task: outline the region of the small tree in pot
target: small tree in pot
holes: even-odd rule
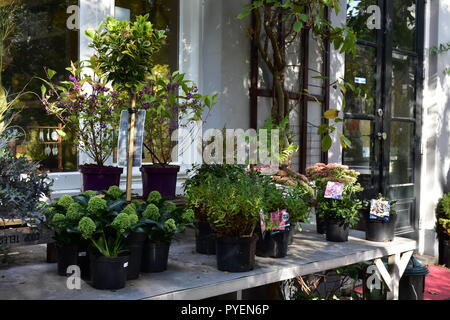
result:
[[[210,196],[206,205],[210,208],[207,213],[208,221],[217,235],[217,253],[216,251],[218,269],[223,271],[238,272],[248,271],[254,269],[257,237],[255,233],[255,229],[259,222],[260,218],[260,212],[263,207],[263,188],[255,183],[248,175],[244,174],[234,178],[226,177],[222,178],[212,177],[208,178],[205,182],[210,190]]]
[[[129,135],[127,177],[127,200],[131,201],[131,188],[133,161],[134,139],[129,137],[134,137],[134,130],[136,115],[136,105],[138,101],[138,91],[150,73],[154,64],[153,59],[154,55],[159,51],[166,36],[164,30],[159,30],[155,29],[149,20],[148,22],[149,14],[142,16],[138,16],[134,22],[131,22],[126,20],[122,21],[109,17],[101,24],[97,30],[88,30],[86,33],[88,37],[92,39],[91,47],[97,52],[93,59],[100,70],[107,75],[107,79],[116,87],[121,91],[127,92],[129,101],[130,126]]]
[[[56,116],[64,125],[64,129],[75,133],[75,143],[78,144],[80,150],[87,154],[93,163],[80,166],[80,170],[83,175],[83,190],[105,190],[114,185],[118,186],[123,169],[118,167],[106,166],[106,162],[111,156],[113,151],[117,144],[117,131],[119,123],[120,113],[125,104],[124,96],[106,87],[106,77],[92,64],[88,67],[80,63],[76,65],[72,64],[68,69],[70,73],[69,80],[56,85],[51,82],[56,72],[47,69],[47,77],[44,81],[47,86],[42,86],[42,102],[48,113]],[[93,72],[94,76],[85,74],[89,69]],[[65,135],[64,131],[59,131],[60,134]]]
[[[327,240],[340,242],[347,241],[349,228],[357,223],[360,217],[360,211],[362,208],[362,202],[356,198],[357,194],[363,190],[357,180],[359,173],[348,168],[348,166],[337,164],[326,164],[319,163],[306,169],[308,178],[314,183],[316,194],[316,214],[319,219],[326,222],[326,228]],[[335,185],[338,189],[335,194],[333,189]]]

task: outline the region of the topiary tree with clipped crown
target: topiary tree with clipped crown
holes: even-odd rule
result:
[[[127,183],[127,200],[131,201],[131,177],[134,146],[132,137],[134,136],[135,111],[137,96],[137,89],[145,80],[147,76],[151,71],[153,66],[153,57],[160,49],[166,37],[165,31],[156,29],[148,19],[149,15],[147,14],[143,16],[138,16],[134,22],[131,22],[126,20],[122,21],[109,17],[101,24],[97,30],[87,30],[86,34],[93,42],[89,45],[97,52],[91,59],[91,64],[93,68],[99,70],[107,75],[107,79],[119,90],[128,92],[130,100],[130,124],[128,158]]]

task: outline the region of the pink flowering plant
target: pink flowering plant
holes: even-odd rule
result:
[[[124,96],[106,86],[106,80],[92,64],[88,67],[78,64],[71,63],[71,67],[67,69],[70,73],[67,81],[63,81],[58,84],[52,82],[55,72],[49,69],[46,70],[48,79],[41,79],[45,83],[41,88],[42,94],[41,101],[48,114],[55,115],[63,124],[63,130],[58,133],[64,137],[68,131],[75,133],[75,142],[92,160],[98,167],[103,167],[106,161],[111,155],[117,143],[117,133],[120,117],[120,110],[126,106]],[[92,70],[95,77],[82,74],[82,70]]]
[[[187,122],[200,121],[205,110],[210,110],[214,105],[217,94],[209,96],[200,94],[196,85],[191,81],[186,79],[184,74],[177,71],[170,73],[168,66],[164,65],[155,65],[152,69],[150,74],[138,92],[138,104],[147,111],[146,122],[146,144],[150,152],[150,156],[154,164],[166,165],[171,162],[172,148],[171,133],[179,127],[178,118],[183,117]]]
[[[306,174],[309,180],[313,183],[316,195],[316,208],[320,217],[329,219],[342,221],[346,224],[352,226],[358,222],[360,215],[360,211],[363,207],[362,202],[357,199],[357,194],[364,190],[358,182],[358,177],[360,173],[344,165],[332,163],[327,165],[322,163],[318,163],[306,169]],[[344,186],[341,199],[337,199],[325,198],[325,193],[328,182],[342,183]]]

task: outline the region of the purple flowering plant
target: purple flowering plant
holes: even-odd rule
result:
[[[107,87],[105,79],[93,65],[86,66],[81,63],[71,63],[71,67],[67,68],[70,73],[67,81],[62,81],[58,84],[51,82],[56,72],[50,69],[46,69],[47,79],[41,79],[44,83],[41,88],[41,101],[48,114],[55,115],[63,124],[63,130],[58,133],[64,137],[68,131],[74,132],[75,142],[79,148],[86,153],[97,166],[103,167],[117,145],[117,133],[120,117],[120,110],[125,107],[124,95]],[[85,75],[85,71],[92,71],[93,76]]]
[[[172,143],[171,136],[174,130],[178,129],[179,124],[178,120],[181,116],[185,122],[192,122],[201,120],[205,110],[209,110],[214,106],[217,94],[209,96],[200,94],[196,85],[191,81],[186,79],[184,74],[177,71],[170,73],[168,65],[155,65],[152,69],[145,82],[140,88],[138,92],[138,107],[145,109],[147,113],[146,120],[146,133],[145,142],[149,150],[151,159],[154,164],[165,165],[172,161]]]

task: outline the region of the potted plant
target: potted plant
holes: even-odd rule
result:
[[[71,65],[68,81],[64,81],[57,85],[51,82],[55,72],[50,69],[46,70],[48,80],[44,79],[46,86],[42,85],[42,103],[49,114],[54,115],[63,123],[64,127],[58,133],[65,136],[67,131],[74,133],[75,141],[81,151],[87,154],[91,162],[79,166],[82,175],[83,185],[83,190],[106,190],[113,185],[119,186],[123,168],[112,166],[106,164],[117,144],[117,131],[119,123],[120,111],[126,104],[122,95],[106,86],[107,79],[95,66],[94,61],[88,66],[80,63]],[[95,76],[90,76],[85,73],[91,71]]]
[[[259,224],[260,216],[260,212],[263,207],[263,188],[257,184],[247,175],[243,174],[233,178],[227,177],[222,178],[214,177],[208,177],[205,182],[211,190],[210,194],[211,196],[207,201],[207,206],[210,208],[207,213],[208,221],[217,235],[217,244],[216,253],[218,269],[222,271],[237,272],[242,272],[252,270],[255,264],[255,256],[257,236],[255,233],[255,227]]]
[[[171,243],[177,233],[182,232],[186,226],[190,226],[193,222],[194,214],[192,210],[185,210],[176,207],[174,203],[166,199],[157,191],[151,191],[145,203],[141,204],[137,211],[141,217],[137,225],[145,233],[147,237],[143,250],[142,256],[141,271],[146,273],[153,272],[161,272],[167,269],[168,258]]]
[[[397,219],[397,214],[395,209],[395,205],[396,201],[390,201],[386,199],[380,194],[377,199],[370,200],[370,207],[368,207],[364,216],[366,220],[366,224],[367,228],[366,233],[366,239],[370,241],[379,242],[393,241],[395,236],[395,227]]]
[[[319,163],[306,169],[308,178],[313,182],[316,192],[316,214],[322,221],[326,221],[326,237],[328,241],[343,242],[348,241],[349,228],[353,226],[358,222],[360,215],[360,211],[362,208],[362,202],[356,198],[356,195],[363,190],[357,180],[359,173],[348,168],[348,166],[337,164],[326,164]]]
[[[445,265],[450,268],[450,193],[446,193],[439,201],[436,210],[436,218],[437,220],[436,225],[436,229],[439,241],[439,264]]]
[[[159,191],[163,197],[174,199],[176,191],[177,174],[180,168],[178,165],[171,165],[174,146],[172,139],[172,132],[178,128],[178,118],[182,118],[185,125],[201,120],[204,110],[212,108],[216,95],[206,96],[199,94],[197,87],[193,82],[185,79],[185,75],[177,71],[170,74],[168,66],[156,65],[148,76],[146,81],[138,94],[140,103],[147,113],[146,122],[146,132],[145,145],[148,149],[152,164],[141,166],[143,186],[143,197],[146,198],[151,191]]]
[[[279,186],[289,190],[290,195],[286,200],[291,207],[290,214],[290,221],[291,227],[289,233],[289,244],[292,244],[295,231],[300,230],[299,222],[304,222],[309,218],[310,210],[313,205],[315,192],[310,182],[306,176],[295,171],[286,165],[281,165],[275,174],[271,175],[271,180]],[[257,166],[253,166],[252,170],[262,173],[271,168],[267,165],[259,165]]]
[[[286,256],[287,253],[291,229],[295,229],[298,222],[306,220],[309,210],[302,198],[302,194],[293,186],[276,185],[271,177],[260,177],[263,181],[264,193],[263,208],[264,220],[261,224],[261,228],[256,248],[256,256],[281,258]]]
[[[112,17],[108,17],[96,30],[87,30],[86,34],[92,41],[90,45],[96,52],[93,59],[101,72],[107,75],[107,79],[111,82],[113,86],[122,92],[126,92],[128,96],[129,106],[129,120],[130,126],[129,137],[134,137],[137,104],[139,91],[154,66],[153,57],[160,49],[166,36],[165,31],[156,29],[148,19],[149,15],[147,14],[143,16],[138,16],[134,22],[126,20],[120,21]],[[133,161],[134,139],[129,139],[128,146],[127,187],[127,192],[126,199],[131,201],[131,190]]]
[[[222,164],[204,164],[200,166],[195,166],[187,172],[192,176],[184,182],[185,196],[187,200],[186,206],[194,211],[196,232],[195,231],[196,245],[196,252],[203,254],[216,254],[216,235],[210,225],[207,218],[207,213],[210,208],[207,205],[207,200],[209,199],[211,190],[204,182],[207,177],[211,176],[220,178],[221,177],[241,175],[245,173],[243,166]]]
[[[82,205],[69,195],[64,195],[54,203],[47,207],[45,212],[46,218],[46,223],[53,232],[57,251],[57,270],[59,275],[63,276],[67,276],[67,267],[71,265],[80,265],[79,257],[86,256],[86,250],[80,252],[82,241],[81,233],[78,230],[78,226],[79,220],[83,217],[82,212]],[[82,273],[83,277],[85,273],[83,269]]]
[[[93,287],[99,289],[119,289],[124,287],[127,279],[127,269],[129,258],[129,254],[126,244],[126,239],[132,229],[132,225],[138,222],[138,218],[136,214],[123,211],[128,203],[121,199],[113,199],[102,194],[98,195],[91,195],[88,201],[85,197],[80,197],[80,201],[84,201],[85,207],[84,217],[79,221],[78,228],[84,239],[89,240],[92,246],[90,254],[92,270],[91,269],[92,283]]]

